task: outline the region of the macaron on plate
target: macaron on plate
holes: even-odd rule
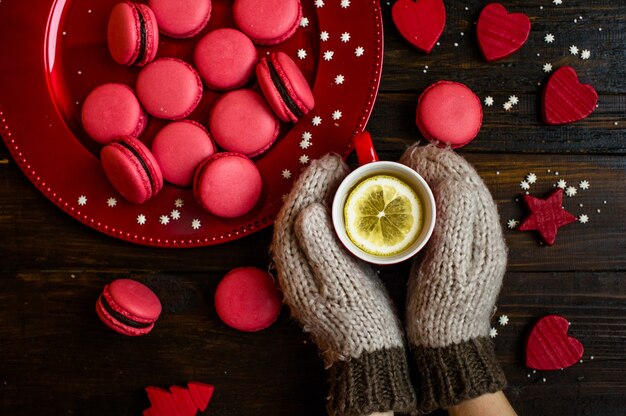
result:
[[[133,243],[163,247],[195,247],[222,243],[243,237],[270,225],[292,185],[309,162],[331,151],[347,155],[351,149],[350,137],[364,129],[372,109],[380,81],[383,51],[381,10],[378,0],[355,2],[300,0],[280,1],[282,10],[263,11],[273,23],[264,27],[256,27],[255,0],[184,1],[199,13],[180,23],[167,0],[131,2],[119,7],[120,0],[104,0],[93,2],[44,0],[36,2],[0,2],[0,58],[5,64],[0,67],[0,133],[18,166],[43,194],[72,217],[101,232]],[[261,94],[255,74],[265,77],[266,89],[274,95],[273,111],[279,128],[276,137],[269,133],[259,139],[256,149],[237,149],[238,143],[230,141],[231,152],[244,153],[261,175],[261,189],[257,199],[236,212],[214,215],[194,198],[189,166],[199,163],[193,152],[186,152],[184,167],[175,160],[181,155],[168,153],[155,138],[167,125],[189,119],[208,129],[217,154],[227,151],[210,130],[209,121],[214,104],[232,89],[245,88]],[[220,55],[193,58],[197,46],[206,35],[222,27],[235,30],[252,41],[239,43],[247,52],[238,71],[223,72],[231,78],[211,78],[210,69],[220,65]],[[110,132],[97,116],[97,104],[84,114],[95,125],[84,129],[82,116],[88,97],[97,87],[108,84],[124,85],[134,92],[134,96],[124,87],[118,87],[129,110],[122,113],[123,131]],[[159,174],[166,177],[160,190],[160,175],[154,188],[143,169],[129,169],[141,165],[135,154],[140,146],[129,145],[136,151],[118,147],[120,136],[132,135],[155,155],[140,157],[148,168],[153,157],[174,161]],[[132,192],[110,183],[100,158],[103,147],[110,145],[115,163],[108,174],[131,178],[136,188]],[[128,31],[125,38],[109,38],[108,27],[115,6],[118,14],[112,24]],[[168,90],[159,79],[168,78],[175,73],[181,90]],[[253,45],[257,56],[271,62],[274,74],[264,66],[255,69]],[[202,48],[209,51],[213,44],[233,41],[230,36],[206,40]],[[199,127],[197,140],[206,143],[208,155],[212,145]],[[177,141],[176,132],[169,132],[164,143]],[[163,97],[173,97],[180,93],[165,109]],[[255,182],[250,193],[259,191]],[[134,3],[144,5],[139,12]],[[294,68],[303,73],[297,78]]]

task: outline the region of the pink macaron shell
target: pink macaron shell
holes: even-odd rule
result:
[[[249,80],[254,70],[258,57],[256,49],[251,40],[243,33],[237,30],[228,28],[222,28],[210,32],[199,41],[194,50],[194,63],[201,77],[209,88],[216,90],[227,90],[241,87]]]
[[[102,149],[100,157],[105,173],[112,185],[122,196],[132,203],[141,204],[159,192],[163,185],[163,179],[161,171],[154,157],[145,145],[138,140],[131,137],[126,137],[118,142],[109,144]],[[122,143],[133,148],[133,152],[122,145]]]
[[[482,125],[482,106],[479,98],[464,84],[448,81],[439,81],[426,89],[419,98],[416,113],[416,123],[419,129],[426,139],[456,148],[466,145],[476,137]]]
[[[159,29],[157,24],[157,20],[152,10],[144,4],[137,4],[137,6],[141,12],[147,29],[146,32],[146,47],[144,57],[137,65],[139,66],[143,66],[151,62],[155,59],[158,50],[159,40]]]
[[[101,295],[97,303],[96,311],[103,322],[112,329],[124,335],[137,336],[146,334],[151,331],[162,310],[161,304],[157,296],[146,286],[139,282],[128,279],[118,279],[105,286]],[[102,302],[106,302],[114,312],[131,321],[148,326],[140,328],[131,326],[121,321],[110,313],[104,306]]]
[[[280,43],[286,40],[293,35],[299,26],[302,16],[302,8],[299,0],[235,0],[233,7],[233,15],[236,23],[239,28],[252,39],[254,43],[262,45],[272,45]]]
[[[183,120],[170,123],[160,130],[155,137],[151,148],[153,155],[160,167],[165,180],[176,185],[186,187],[192,185],[195,171],[203,160],[215,153],[216,149],[206,129],[198,123],[190,120]]]
[[[160,58],[145,66],[139,74],[137,80],[136,89],[139,100],[149,114],[162,119],[177,120],[187,117],[197,106],[202,96],[202,82],[196,71],[188,64],[181,60],[173,58]]]
[[[160,31],[166,35],[175,38],[189,38],[194,36],[204,29],[210,20],[212,5],[211,0],[149,0],[148,4],[153,11],[156,17]]]
[[[258,169],[254,163],[244,155],[225,152],[214,154],[199,166],[194,179],[194,195],[199,204],[207,211],[219,217],[228,218],[233,218],[241,216],[249,212],[256,204],[261,194],[262,186],[262,179]]]
[[[132,135],[136,137],[142,133],[147,121],[146,116],[131,88],[123,84],[104,84],[94,89],[86,98],[82,107],[81,116],[83,127],[88,135],[101,144],[107,144],[121,136]]]
[[[286,122],[296,122],[297,118],[292,113],[284,102],[272,79],[267,58],[263,57],[256,66],[256,74],[259,85],[265,98],[272,109],[279,119]]]
[[[117,4],[113,9],[109,18],[107,32],[107,43],[111,55],[116,62],[123,65],[134,65],[142,66],[154,59],[158,48],[158,28],[156,25],[156,20],[151,10],[146,6],[142,4],[129,2],[123,2]],[[144,22],[145,38],[145,43],[143,51],[143,57],[137,62],[142,52],[140,14]]]
[[[248,266],[231,270],[219,283],[215,295],[215,307],[218,315],[225,324],[240,331],[251,332],[263,330],[275,322],[279,315],[281,307],[281,296],[272,278],[266,271]]]
[[[209,127],[214,139],[220,147],[228,151],[243,154],[249,157],[257,156],[269,149],[276,139],[281,124],[264,98],[258,93],[249,89],[241,89],[226,93],[217,101],[211,111],[209,118]]]

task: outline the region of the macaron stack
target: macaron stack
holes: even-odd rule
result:
[[[113,6],[108,22],[107,39],[110,57],[120,65],[140,67],[134,87],[112,83],[98,86],[85,99],[82,110],[82,122],[86,134],[102,145],[101,160],[104,171],[114,188],[128,201],[138,204],[146,202],[162,189],[164,181],[178,187],[192,187],[198,204],[210,214],[224,218],[233,218],[247,214],[255,208],[262,193],[262,177],[253,160],[269,150],[287,123],[295,123],[315,106],[311,89],[299,68],[287,54],[272,50],[259,59],[257,45],[277,45],[287,40],[297,31],[302,15],[300,0],[234,0],[231,9],[235,26],[205,30],[211,18],[212,0],[148,0],[147,4],[125,1]],[[159,56],[159,35],[194,43],[193,59],[188,63],[175,56]],[[221,95],[214,103],[207,121],[198,119],[193,114],[208,90]],[[164,127],[149,128],[151,118],[169,121]],[[252,85],[256,75],[258,86]]]

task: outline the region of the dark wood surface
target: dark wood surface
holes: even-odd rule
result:
[[[509,10],[528,13],[533,25],[530,39],[521,51],[500,63],[486,64],[479,55],[473,24],[486,1],[446,1],[448,20],[441,42],[428,57],[412,49],[400,38],[390,20],[390,4],[382,2],[385,27],[385,62],[379,97],[369,125],[382,159],[394,160],[420,136],[413,120],[418,95],[431,83],[444,78],[467,83],[481,98],[492,94],[497,104],[485,110],[483,129],[477,139],[461,151],[483,176],[498,203],[503,225],[508,218],[521,219],[525,212],[520,202],[520,181],[531,171],[540,178],[530,189],[534,195],[545,196],[560,177],[575,185],[582,179],[590,180],[591,188],[563,201],[566,208],[576,215],[587,213],[591,220],[586,224],[576,223],[561,229],[554,247],[542,246],[534,233],[505,230],[509,251],[508,269],[494,319],[496,349],[510,383],[506,393],[520,415],[624,415],[626,411],[626,227],[624,216],[626,208],[626,64],[626,3],[616,0],[564,0],[560,7],[547,0],[512,0],[504,3]],[[166,250],[130,245],[95,232],[62,213],[30,184],[1,144],[0,149],[0,415],[139,415],[148,404],[143,388],[149,385],[165,387],[193,380],[215,384],[216,392],[207,415],[324,415],[325,374],[315,348],[284,310],[275,326],[252,335],[228,329],[216,316],[212,300],[218,280],[230,269],[241,265],[268,267],[271,228],[230,244],[200,249]],[[122,337],[105,328],[95,315],[94,304],[104,284],[122,276],[141,280],[158,292],[165,311],[151,335],[137,339]],[[539,122],[538,99],[545,76],[540,67],[545,63],[575,66],[583,82],[594,84],[600,96],[598,109],[587,119],[569,126],[549,127]],[[562,371],[534,373],[524,367],[524,341],[533,322],[547,313],[560,313],[571,321],[570,333],[585,345],[583,362]],[[381,277],[402,311],[409,263],[381,269]],[[591,59],[584,61],[566,52],[570,44],[592,51]],[[501,106],[514,93],[521,103],[506,113]],[[510,323],[502,328],[495,320],[501,314],[509,315]],[[542,40],[549,31],[557,37],[551,46]]]

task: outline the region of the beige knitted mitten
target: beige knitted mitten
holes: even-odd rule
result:
[[[483,394],[503,389],[506,383],[504,374],[496,359],[489,335],[490,319],[506,268],[507,251],[496,206],[488,189],[473,167],[464,159],[449,149],[441,149],[432,145],[421,147],[414,145],[405,152],[400,162],[416,170],[429,184],[435,195],[437,206],[437,218],[434,231],[421,262],[414,262],[409,282],[407,302],[407,334],[418,368],[416,389],[419,410],[424,411],[447,407]]]
[[[273,255],[285,301],[289,306],[293,315],[312,336],[330,372],[330,390],[327,407],[329,415],[358,416],[387,411],[409,412],[415,409],[415,395],[409,379],[406,356],[399,324],[392,309],[390,300],[375,273],[370,267],[347,254],[336,238],[326,205],[347,172],[347,168],[339,156],[331,154],[313,162],[295,184],[276,220],[271,250]]]

